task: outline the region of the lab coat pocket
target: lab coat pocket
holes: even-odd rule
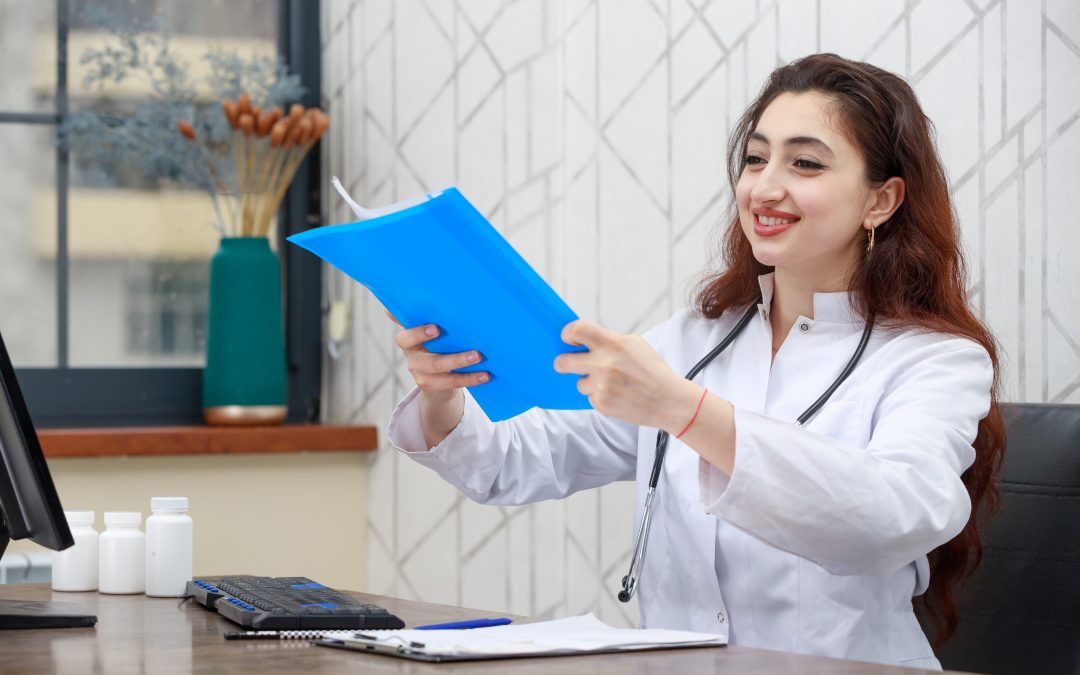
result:
[[[869,435],[864,423],[864,403],[860,400],[849,399],[831,401],[827,402],[817,414],[807,423],[807,428],[835,439],[851,447],[866,447]]]

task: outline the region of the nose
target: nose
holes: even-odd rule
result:
[[[781,201],[785,193],[785,189],[778,171],[774,170],[771,164],[765,166],[758,172],[750,193],[751,201],[756,204],[773,203]]]

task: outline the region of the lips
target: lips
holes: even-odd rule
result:
[[[753,209],[754,225],[754,232],[759,236],[766,237],[775,236],[785,231],[801,219],[799,217],[789,213],[770,209]]]

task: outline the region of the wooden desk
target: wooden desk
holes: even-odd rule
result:
[[[553,672],[574,674],[625,673],[666,675],[672,673],[815,674],[910,675],[924,671],[737,647],[669,650],[627,654],[430,664],[319,647],[300,641],[224,641],[222,633],[237,627],[189,600],[103,595],[96,593],[53,593],[46,584],[0,585],[0,598],[75,602],[99,618],[96,628],[84,628],[0,631],[0,670],[4,673],[151,673],[260,673],[267,672],[394,673],[398,674],[472,672],[546,675]],[[402,618],[409,626],[501,614],[358,593],[353,595],[381,605]]]

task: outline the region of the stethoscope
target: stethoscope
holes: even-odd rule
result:
[[[657,435],[655,457],[629,571],[622,579],[622,589],[618,594],[618,599],[625,604],[633,597],[637,584],[637,577],[643,565],[651,523],[653,499],[663,464],[669,436],[668,431],[660,430]],[[802,427],[812,418],[853,371],[863,354],[870,338],[874,322],[872,313],[868,318],[860,341],[853,355],[831,386],[808,408],[797,418],[797,424]],[[694,366],[690,370],[686,375],[686,379],[691,380],[730,345],[746,327],[757,312],[757,304],[761,302],[761,297],[752,305],[726,337]]]

